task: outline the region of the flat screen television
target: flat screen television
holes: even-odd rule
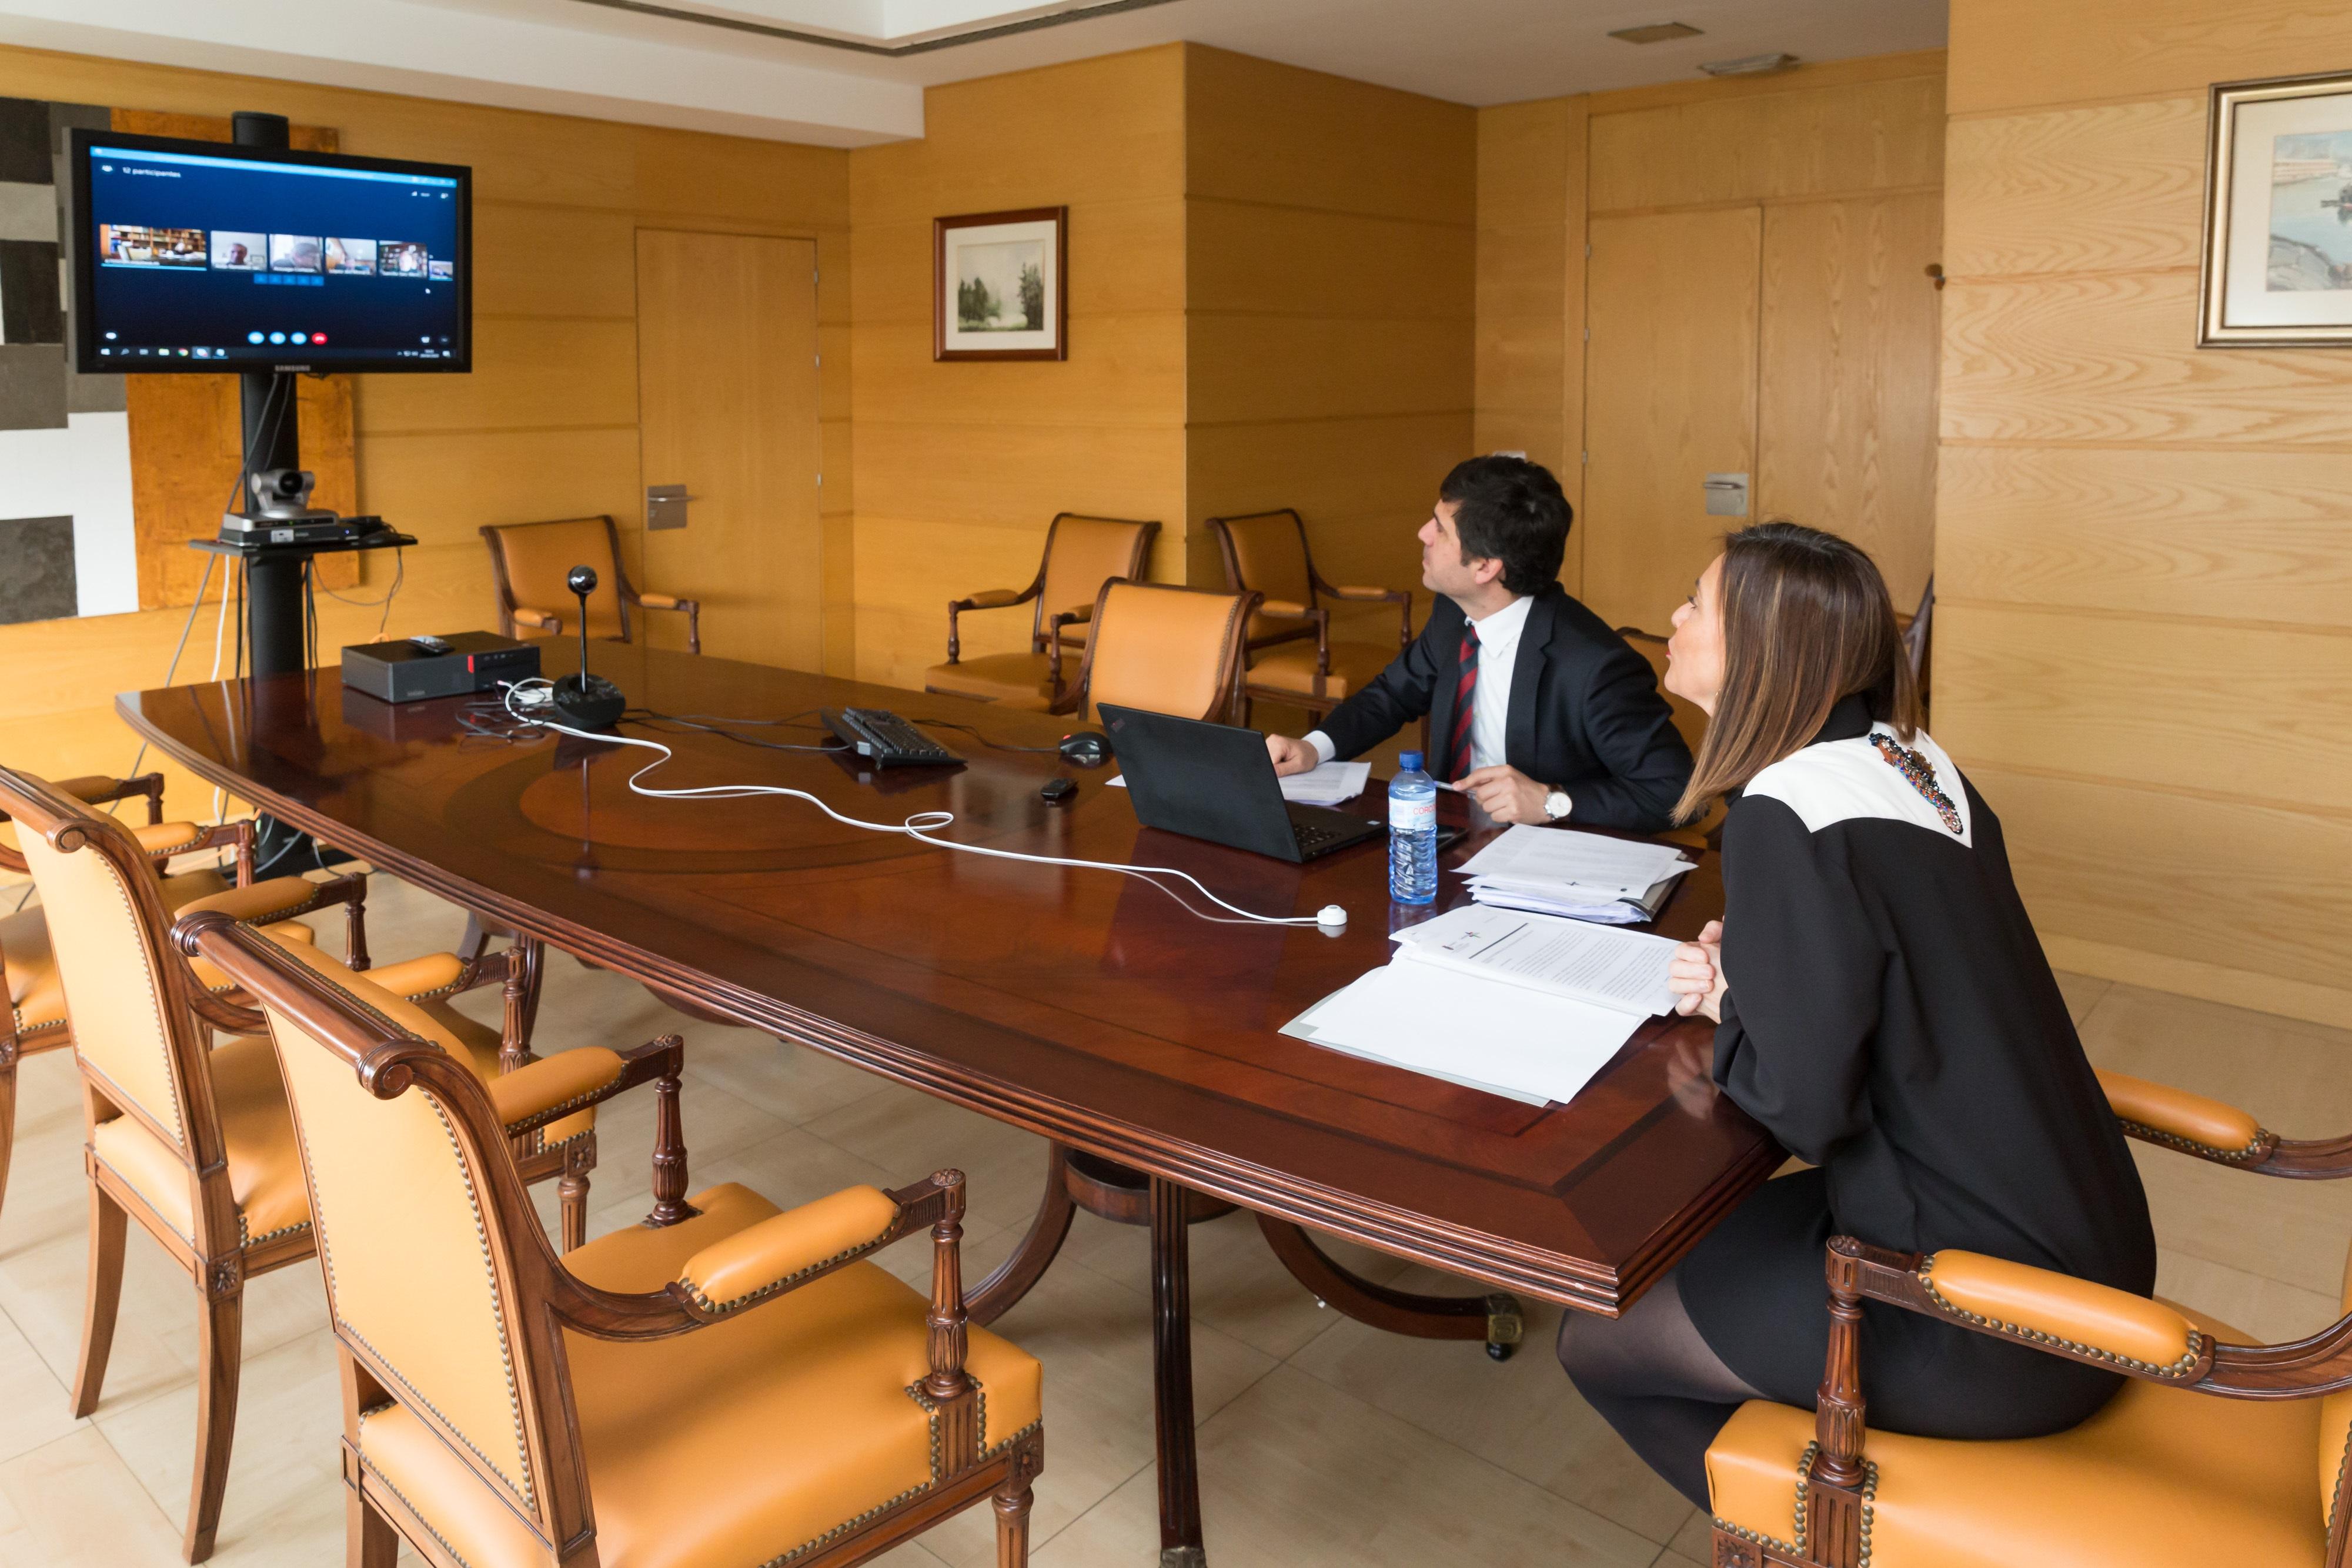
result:
[[[77,367],[83,372],[464,371],[470,370],[470,172],[469,168],[76,129],[68,141],[74,230],[71,315]]]

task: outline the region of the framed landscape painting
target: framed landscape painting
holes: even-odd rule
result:
[[[935,219],[934,359],[940,361],[1066,360],[1066,207],[1048,207]]]
[[[2212,90],[2199,347],[2275,347],[2352,345],[2352,71],[2219,85]]]

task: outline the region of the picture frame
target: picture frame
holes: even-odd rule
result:
[[[2352,345],[2352,70],[2216,84],[2211,88],[2197,347],[2275,348]]]
[[[957,215],[934,219],[934,361],[1059,361],[1067,359],[1066,206],[1055,206]]]

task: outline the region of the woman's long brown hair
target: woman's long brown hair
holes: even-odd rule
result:
[[[1698,753],[1694,775],[1675,810],[1676,820],[1692,820],[1714,799],[1811,742],[1840,699],[1857,693],[1868,696],[1872,716],[1908,744],[1921,725],[1916,685],[1882,576],[1867,553],[1835,535],[1786,521],[1770,521],[1732,533],[1726,538],[1720,593],[1725,659],[1724,683]]]

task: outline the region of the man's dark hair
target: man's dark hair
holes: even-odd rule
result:
[[[1496,455],[1472,458],[1456,465],[1440,486],[1439,499],[1457,505],[1455,522],[1465,561],[1496,558],[1505,564],[1500,581],[1508,591],[1524,596],[1538,593],[1558,581],[1573,513],[1556,477],[1543,466],[1522,458]]]

